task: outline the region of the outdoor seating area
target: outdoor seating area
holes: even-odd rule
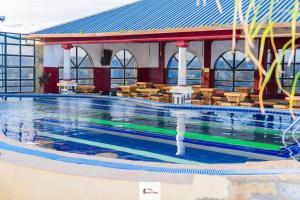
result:
[[[192,104],[199,105],[211,105],[227,107],[235,106],[248,107],[260,107],[259,96],[251,93],[252,89],[245,87],[238,87],[235,92],[227,92],[220,90],[216,88],[210,88],[204,85],[192,85],[193,92],[192,97]],[[171,92],[172,86],[165,84],[156,84],[149,82],[138,82],[137,85],[127,86],[119,86],[118,89],[117,96],[123,97],[140,98],[159,102],[172,103],[172,94]],[[263,101],[265,108],[288,109],[289,107],[289,99],[288,97],[285,99],[267,99]],[[296,96],[294,99],[294,109],[300,109],[300,97]]]
[[[172,87],[166,84],[156,84],[149,82],[137,82],[137,85],[133,86],[119,86],[118,89],[117,96],[124,97],[138,98],[142,98],[147,100],[151,100],[159,102],[171,103],[172,99],[171,89]]]

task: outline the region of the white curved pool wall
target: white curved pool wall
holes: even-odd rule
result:
[[[161,183],[161,199],[172,200],[177,200],[203,198],[229,199],[229,181],[227,177],[195,176],[188,175],[184,177],[180,176],[167,176],[163,174],[155,174],[140,172],[134,172],[122,171],[75,165],[28,157],[28,161],[24,161],[24,157],[20,161],[17,157],[24,155],[19,155],[15,158],[19,161],[0,161],[0,200],[57,200],[97,200],[101,199],[110,200],[139,200],[139,186],[140,182],[136,179],[147,182],[153,180],[156,182],[160,179],[164,182]],[[39,165],[52,166],[52,170],[42,169],[33,166],[28,162],[39,162]]]
[[[81,175],[89,170],[95,172],[94,176],[77,175],[73,170],[79,170],[77,166],[60,163],[56,163],[56,169],[51,170],[47,170],[31,167],[15,162],[0,161],[0,200],[92,200],[97,200],[101,199],[110,200],[118,200],[122,199],[127,200],[139,200],[139,181],[133,180],[138,178],[151,181],[151,176],[156,177],[158,175],[145,174],[141,173],[121,171],[123,175],[122,179],[126,178],[129,180],[121,180],[116,178],[101,178],[101,169],[81,168]],[[224,177],[200,175],[196,175],[192,177],[183,178],[169,177],[168,180],[175,183],[165,182],[161,182],[161,200],[185,200],[208,199],[213,199],[232,200],[237,199],[241,200],[248,199],[265,199],[268,197],[272,199],[299,199],[300,195],[299,189],[300,181],[299,175],[269,176],[264,176]],[[55,172],[55,170],[64,170],[64,173]],[[111,172],[111,176],[113,177],[116,172]],[[32,159],[27,162],[37,162]],[[158,178],[153,178],[156,182]],[[47,161],[41,164],[46,164]]]

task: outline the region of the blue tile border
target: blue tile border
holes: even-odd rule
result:
[[[115,96],[99,95],[90,94],[92,95],[72,94],[67,95],[63,94],[16,94],[0,93],[0,98],[8,98],[12,97],[17,98],[32,98],[36,97],[51,98],[82,98],[93,99],[93,98],[97,99],[101,98],[102,99],[112,99],[126,101],[126,103],[138,103],[149,106],[155,106],[159,108],[171,109],[178,110],[195,110],[218,111],[229,111],[233,112],[252,113],[261,113],[260,108],[235,107],[226,107],[216,106],[202,105],[204,106],[198,105],[177,105],[169,103],[156,102],[154,101],[137,98],[119,97]],[[270,108],[266,108],[265,111],[266,114],[292,115],[288,110],[283,110]],[[295,114],[300,116],[300,111],[296,110]]]

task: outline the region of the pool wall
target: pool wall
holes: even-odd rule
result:
[[[299,199],[300,195],[299,189],[300,179],[299,175],[253,176],[238,176],[234,177],[199,175],[188,176],[178,175],[173,175],[167,176],[163,174],[138,172],[128,172],[121,170],[111,170],[88,166],[82,166],[37,158],[33,159],[31,156],[18,155],[14,153],[1,151],[2,154],[0,162],[0,200],[7,200],[11,199],[18,200],[49,200],[59,199],[70,200],[95,200],[104,199],[117,200],[122,199],[135,200],[139,200],[139,182],[144,181],[148,182],[161,180],[161,200],[182,200],[213,199],[232,200],[237,199],[241,200],[246,199]],[[9,160],[5,159],[9,156]]]

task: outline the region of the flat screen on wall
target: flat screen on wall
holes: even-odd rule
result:
[[[112,50],[104,49],[103,52],[101,59],[101,64],[102,66],[106,66],[110,65],[112,57],[113,52]]]

